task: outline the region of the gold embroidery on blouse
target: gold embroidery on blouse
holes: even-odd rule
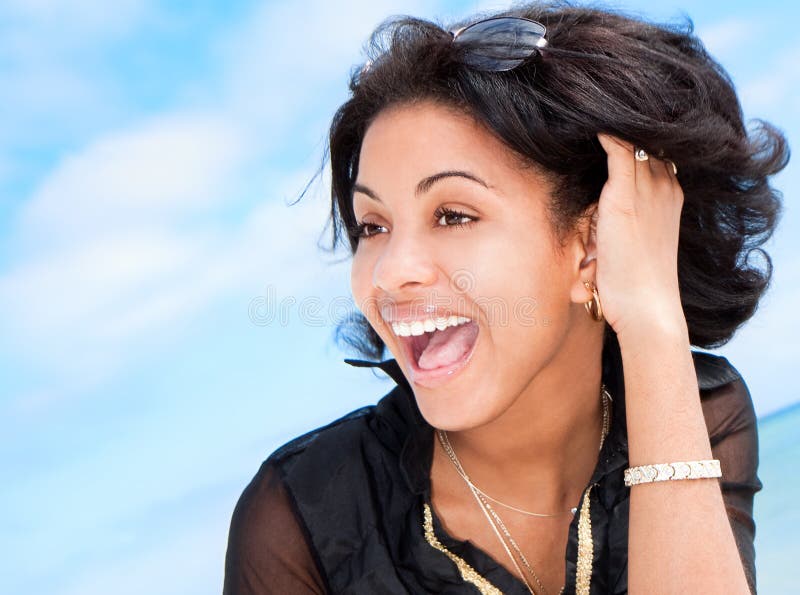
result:
[[[578,554],[576,574],[576,595],[589,595],[592,572],[593,552],[593,543],[590,510],[590,499],[591,485],[585,493],[581,507],[578,528]]]
[[[578,554],[576,568],[576,595],[589,595],[591,582],[593,559],[593,541],[590,511],[590,494],[592,485],[587,490],[582,501],[578,526]],[[424,502],[424,519],[423,526],[426,539],[429,544],[449,557],[456,565],[464,581],[471,583],[476,586],[482,595],[503,595],[503,592],[482,576],[463,559],[446,548],[438,539],[434,533],[431,510],[428,504]],[[560,591],[560,595],[565,592],[565,586]]]
[[[503,595],[503,592],[482,576],[464,560],[460,557],[447,549],[444,545],[440,543],[434,532],[432,520],[432,515],[431,510],[428,504],[424,502],[424,523],[423,525],[426,539],[429,544],[449,557],[456,565],[464,581],[471,583],[476,586],[479,591],[482,595]]]

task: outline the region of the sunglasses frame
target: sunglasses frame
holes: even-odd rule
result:
[[[496,58],[498,63],[508,62],[513,64],[509,66],[496,66],[491,68],[479,67],[473,61],[472,66],[486,71],[495,72],[509,71],[514,69],[534,55],[539,53],[539,50],[547,46],[548,42],[545,37],[547,30],[543,24],[537,21],[525,17],[507,16],[497,16],[479,20],[464,26],[454,31],[449,31],[452,37],[451,42],[457,43],[460,36],[465,32],[477,26],[494,21],[508,21],[521,22],[541,28],[541,31],[536,42],[525,47],[529,49],[529,53],[523,57]],[[487,60],[486,56],[480,55],[481,61]],[[528,29],[526,33],[532,33]]]

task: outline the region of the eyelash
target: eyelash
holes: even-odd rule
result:
[[[460,221],[451,225],[445,225],[444,228],[468,227],[477,221],[476,217],[456,210],[444,207],[438,207],[434,213],[434,216],[437,221],[443,217],[452,217],[460,219],[466,218],[470,220],[465,222]],[[375,233],[365,234],[365,230],[370,227],[381,227],[383,226],[362,221],[348,228],[348,232],[351,238],[360,239],[369,239],[379,234]]]
[[[443,216],[454,217],[459,219],[466,218],[470,220],[463,222],[459,221],[453,225],[447,225],[448,228],[459,227],[468,227],[477,221],[477,218],[460,211],[443,207],[438,207],[434,213],[434,216],[438,222]]]

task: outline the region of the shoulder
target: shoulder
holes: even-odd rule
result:
[[[302,509],[303,502],[318,500],[319,491],[336,492],[356,486],[367,487],[376,470],[388,477],[399,471],[399,458],[413,422],[408,411],[408,397],[402,387],[396,386],[376,403],[357,408],[325,424],[300,434],[277,447],[267,456],[243,493],[241,504],[244,509],[250,504],[266,502],[269,496],[281,493],[290,494],[293,502]]]
[[[308,537],[308,531],[282,479],[280,469],[276,467],[274,461],[267,459],[239,497],[231,518],[226,552],[223,591],[226,595],[230,593],[280,592],[327,593],[326,582],[314,548]]]
[[[319,459],[325,453],[337,452],[339,457],[347,449],[347,445],[357,441],[373,411],[374,404],[354,410],[325,425],[314,429],[290,440],[273,451],[263,462],[240,497],[237,507],[242,515],[251,516],[264,513],[268,514],[272,506],[264,505],[286,498],[286,473],[297,460],[302,460],[304,454],[311,449]],[[323,464],[322,460],[315,464]]]
[[[328,423],[296,436],[272,451],[262,463],[240,496],[234,513],[235,525],[242,528],[274,524],[278,511],[293,508],[297,513],[298,496],[307,491],[311,494],[329,480],[331,467],[337,458],[339,467],[344,464],[350,467],[358,466],[354,453],[358,452],[357,444],[364,438],[369,419],[373,416],[375,405],[369,405],[356,409]]]
[[[375,405],[369,405],[354,410],[324,425],[314,428],[291,439],[272,451],[262,463],[242,495],[244,500],[261,500],[265,494],[273,494],[285,488],[285,476],[288,469],[305,453],[311,450],[317,453],[336,450],[340,456],[347,446],[356,443],[364,432],[368,421],[373,413]]]
[[[279,477],[284,489],[288,489],[296,499],[312,496],[314,492],[323,488],[333,475],[348,476],[351,481],[356,481],[363,476],[366,463],[364,454],[375,438],[372,429],[376,405],[368,405],[349,412],[325,424],[305,432],[289,440],[272,451],[264,461],[257,475],[272,472]]]
[[[341,481],[359,481],[369,475],[371,468],[386,467],[387,472],[395,465],[413,422],[408,411],[407,397],[401,386],[396,386],[375,404],[363,406],[291,439],[274,450],[265,461],[265,465],[278,469],[284,482],[298,492],[319,487],[319,482],[326,482],[334,472]]]
[[[740,373],[729,361],[726,357],[706,352],[693,350],[692,354],[696,371],[702,406],[712,443],[730,434],[750,428],[755,429],[756,417],[753,402],[748,386]]]
[[[312,448],[318,448],[322,444],[339,444],[340,447],[358,440],[363,434],[367,428],[370,420],[374,414],[375,405],[368,405],[354,410],[330,422],[299,435],[293,438],[277,448],[269,455],[265,462],[277,466],[282,466]]]
[[[741,379],[741,375],[735,367],[725,357],[707,352],[695,350],[691,350],[698,381],[699,388],[702,390],[709,390]]]

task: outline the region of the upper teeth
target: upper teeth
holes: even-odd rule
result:
[[[449,316],[451,317],[432,318],[408,323],[400,322],[393,322],[392,327],[396,335],[401,336],[416,336],[421,335],[426,332],[431,332],[435,330],[443,330],[448,327],[455,326],[472,321],[468,318],[459,316]]]

